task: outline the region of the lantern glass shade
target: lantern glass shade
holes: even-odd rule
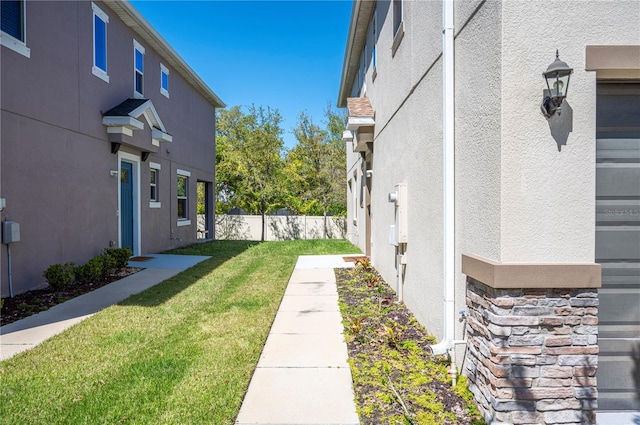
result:
[[[556,54],[556,59],[547,69],[543,74],[546,80],[547,87],[549,91],[549,95],[558,106],[563,101],[567,94],[569,85],[570,76],[573,71],[566,63],[559,59],[558,51]]]
[[[561,105],[566,97],[568,92],[570,77],[573,71],[566,63],[559,59],[559,54],[556,50],[556,59],[551,63],[543,74],[547,87],[547,92],[544,97],[541,107],[541,111],[545,117],[549,118],[555,114],[560,114]]]

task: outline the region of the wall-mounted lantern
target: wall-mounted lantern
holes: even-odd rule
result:
[[[548,92],[544,98],[541,106],[541,110],[545,117],[549,118],[557,112],[560,116],[560,107],[567,95],[569,85],[570,77],[573,71],[565,62],[559,59],[559,53],[557,49],[556,54],[556,59],[551,63],[543,74],[546,81]]]

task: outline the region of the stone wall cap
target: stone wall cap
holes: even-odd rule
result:
[[[601,265],[596,263],[504,263],[479,256],[470,254],[462,254],[462,273],[490,287],[499,289],[534,288],[601,288]]]

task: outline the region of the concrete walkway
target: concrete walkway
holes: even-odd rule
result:
[[[300,256],[298,260],[283,298],[236,421],[236,425],[312,425],[359,425],[359,420],[356,412],[346,344],[342,334],[342,319],[338,306],[338,297],[333,268],[353,267],[352,263],[345,263],[342,256]]]
[[[353,267],[353,263],[346,263],[341,256],[300,256],[293,272],[237,419],[236,425],[320,425],[358,425],[346,344],[342,334],[343,329],[333,268]],[[151,287],[210,257],[150,254],[150,260],[128,263],[134,267],[143,267],[145,270],[53,307],[48,310],[4,326],[0,327],[0,361],[33,347],[103,309]]]
[[[203,256],[148,254],[149,260],[137,262],[130,261],[129,266],[144,268],[142,271],[60,304],[42,312],[4,326],[0,327],[0,361],[7,359],[23,351],[29,350],[54,335],[59,333],[105,308],[121,301],[132,295],[143,291],[211,257]]]

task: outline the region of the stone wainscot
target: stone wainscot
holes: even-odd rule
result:
[[[467,357],[463,372],[469,379],[469,386],[485,419],[491,424],[594,424],[597,405],[596,375],[598,359],[598,296],[597,289],[600,285],[600,267],[596,264],[504,264],[478,257],[463,255],[463,273],[467,275]]]

